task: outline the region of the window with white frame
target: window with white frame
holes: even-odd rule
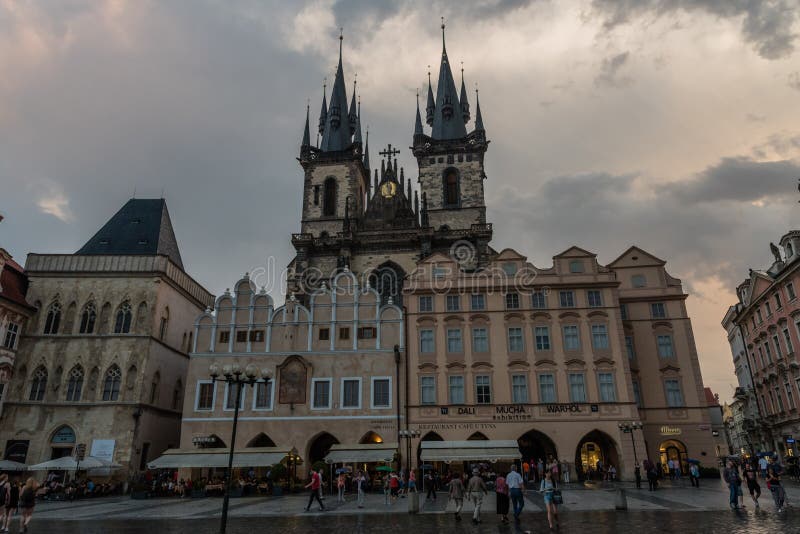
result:
[[[515,263],[509,262],[507,263],[503,263],[502,265],[502,269],[506,275],[511,276],[515,275],[517,272],[517,266]]]
[[[473,294],[470,296],[471,310],[476,311],[485,310],[485,294]]]
[[[274,380],[264,381],[263,380],[255,383],[253,387],[254,394],[253,407],[254,410],[272,410],[273,395],[274,387],[273,389]]]
[[[679,379],[668,379],[664,380],[667,404],[670,407],[680,407],[684,406],[684,403],[681,385]]]
[[[578,326],[576,325],[565,325],[562,327],[564,342],[564,350],[580,350],[580,340]]]
[[[598,378],[600,397],[601,402],[616,402],[616,394],[614,376],[612,372],[600,372],[598,374]]]
[[[797,297],[796,296],[793,284],[794,283],[790,283],[786,285],[786,289],[788,297],[790,301],[795,299]]]
[[[391,408],[391,379],[388,377],[372,377],[372,408]]]
[[[556,403],[555,378],[552,373],[543,373],[538,375],[539,385],[539,399],[541,403]]]
[[[357,409],[361,408],[361,379],[353,377],[354,378],[343,378],[341,388],[341,409]]]
[[[446,269],[442,267],[433,267],[432,272],[432,274],[433,278],[440,279],[445,277],[447,273],[447,269]]]
[[[537,351],[547,351],[551,349],[549,326],[537,326],[534,328],[535,340],[535,346]]]
[[[592,344],[594,349],[600,350],[604,350],[609,348],[609,340],[608,336],[607,325],[603,324],[591,324],[592,338]]]
[[[244,386],[234,384],[226,383],[225,390],[225,397],[224,410],[234,410],[236,402],[237,389],[241,388],[240,404],[239,408],[240,410],[244,409],[245,395],[245,391]]]
[[[7,326],[3,343],[3,347],[10,350],[14,350],[16,347],[16,342],[18,335],[19,329],[19,325],[13,322],[9,322]]]
[[[331,379],[313,378],[312,381],[312,409],[331,409]]]
[[[512,403],[519,403],[523,404],[528,402],[528,393],[527,374],[514,374],[512,377]]]
[[[603,307],[602,298],[602,292],[598,290],[587,290],[587,299],[589,307]]]
[[[489,375],[478,375],[475,377],[476,397],[476,404],[491,404],[491,380]]]
[[[436,404],[436,380],[435,376],[426,375],[420,377],[420,398],[421,404]]]
[[[577,403],[586,403],[585,377],[583,373],[569,373],[568,377],[570,389],[570,402]]]
[[[764,323],[763,322],[763,316],[760,308],[759,307],[756,311],[757,318],[758,320],[758,324]]]
[[[464,389],[464,377],[460,375],[452,375],[448,377],[449,395],[449,404],[464,404],[465,400]]]
[[[488,337],[488,332],[486,327],[473,327],[472,330],[472,351],[478,353],[483,353],[489,351]]]
[[[560,307],[565,308],[571,308],[575,307],[575,300],[573,291],[559,291],[559,297]]]
[[[519,309],[520,305],[519,294],[517,293],[507,293],[505,296],[505,301],[506,309]]]
[[[628,320],[628,309],[627,304],[620,304],[620,315],[622,320]]]
[[[667,317],[666,308],[665,304],[662,302],[658,302],[656,303],[651,303],[651,317],[654,319],[661,319]]]
[[[787,381],[784,385],[786,393],[788,408],[793,411],[796,407],[791,383]]]
[[[776,292],[774,296],[775,303],[776,305],[776,309],[779,310],[782,308],[782,300],[780,295],[781,294]]]
[[[794,352],[791,338],[789,329],[788,328],[784,328],[783,330],[783,334],[786,345],[787,352],[790,354]]]
[[[523,333],[521,327],[508,327],[508,348],[509,352],[522,352],[524,349]]]
[[[204,380],[206,381],[200,380],[197,384],[195,408],[196,411],[211,411],[214,409],[216,384],[212,381]]]
[[[772,352],[769,343],[765,341],[763,345],[763,346],[767,360],[768,363],[772,363],[773,359],[772,356]]]
[[[782,357],[782,352],[779,340],[779,336],[777,335],[773,335],[772,340],[773,338],[773,345],[774,343],[776,357],[779,359]]]
[[[657,343],[658,353],[661,358],[670,358],[674,357],[673,340],[671,335],[657,335]]]
[[[460,295],[446,295],[446,310],[449,312],[460,311]]]
[[[449,328],[446,330],[447,342],[447,353],[462,353],[463,351],[462,330],[459,328]]]
[[[771,317],[772,315],[772,311],[771,306],[769,301],[765,301],[765,303],[764,304],[767,317]]]
[[[433,312],[433,296],[427,295],[425,296],[419,296],[418,302],[419,304],[419,312]]]
[[[633,336],[625,336],[626,352],[629,360],[633,360],[635,357],[635,352],[634,341]]]
[[[534,291],[532,294],[532,308],[537,309],[545,309],[547,306],[546,300],[546,296],[545,292],[540,290],[541,291]]]
[[[422,329],[419,331],[420,339],[420,353],[433,353],[435,350],[434,335],[434,331],[431,329]]]
[[[631,276],[631,283],[633,288],[643,288],[647,285],[645,276],[641,274]]]

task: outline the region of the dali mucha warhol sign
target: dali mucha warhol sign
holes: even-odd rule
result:
[[[522,421],[533,420],[535,417],[534,410],[535,406],[519,404],[509,404],[507,405],[496,405],[491,413],[491,417],[493,421]],[[546,414],[560,414],[564,415],[577,414],[584,414],[598,411],[597,405],[585,405],[573,403],[569,404],[551,404],[539,405],[540,410]],[[490,409],[490,407],[482,408],[476,412],[476,407],[466,406],[444,406],[439,408],[441,416],[486,416],[490,414],[485,410]]]

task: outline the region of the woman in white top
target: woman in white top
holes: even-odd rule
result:
[[[547,512],[547,516],[550,529],[554,530],[553,519],[558,526],[558,515],[557,506],[554,501],[553,497],[555,489],[555,484],[553,480],[551,471],[547,471],[544,478],[542,480],[540,486],[540,492],[544,494],[544,502]]]

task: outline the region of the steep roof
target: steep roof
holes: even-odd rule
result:
[[[82,255],[165,255],[183,270],[183,264],[165,201],[164,199],[131,199],[75,254]]]
[[[4,299],[23,307],[28,308],[33,308],[26,300],[26,295],[28,287],[28,280],[22,267],[9,258],[7,259],[0,275],[0,299]]]

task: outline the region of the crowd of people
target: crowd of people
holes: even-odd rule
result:
[[[36,502],[36,493],[40,486],[32,476],[24,482],[20,479],[10,480],[7,474],[0,474],[0,532],[9,532],[15,514],[20,513],[20,532],[27,532],[29,524],[32,518]]]
[[[744,494],[742,486],[746,484],[749,494],[756,508],[760,507],[759,501],[762,491],[760,481],[764,483],[772,495],[776,511],[781,514],[787,505],[786,494],[781,479],[785,472],[783,466],[775,459],[763,456],[755,460],[738,460],[733,458],[729,459],[723,472],[723,478],[729,489],[729,504],[732,509],[737,510],[745,508],[744,501]]]

